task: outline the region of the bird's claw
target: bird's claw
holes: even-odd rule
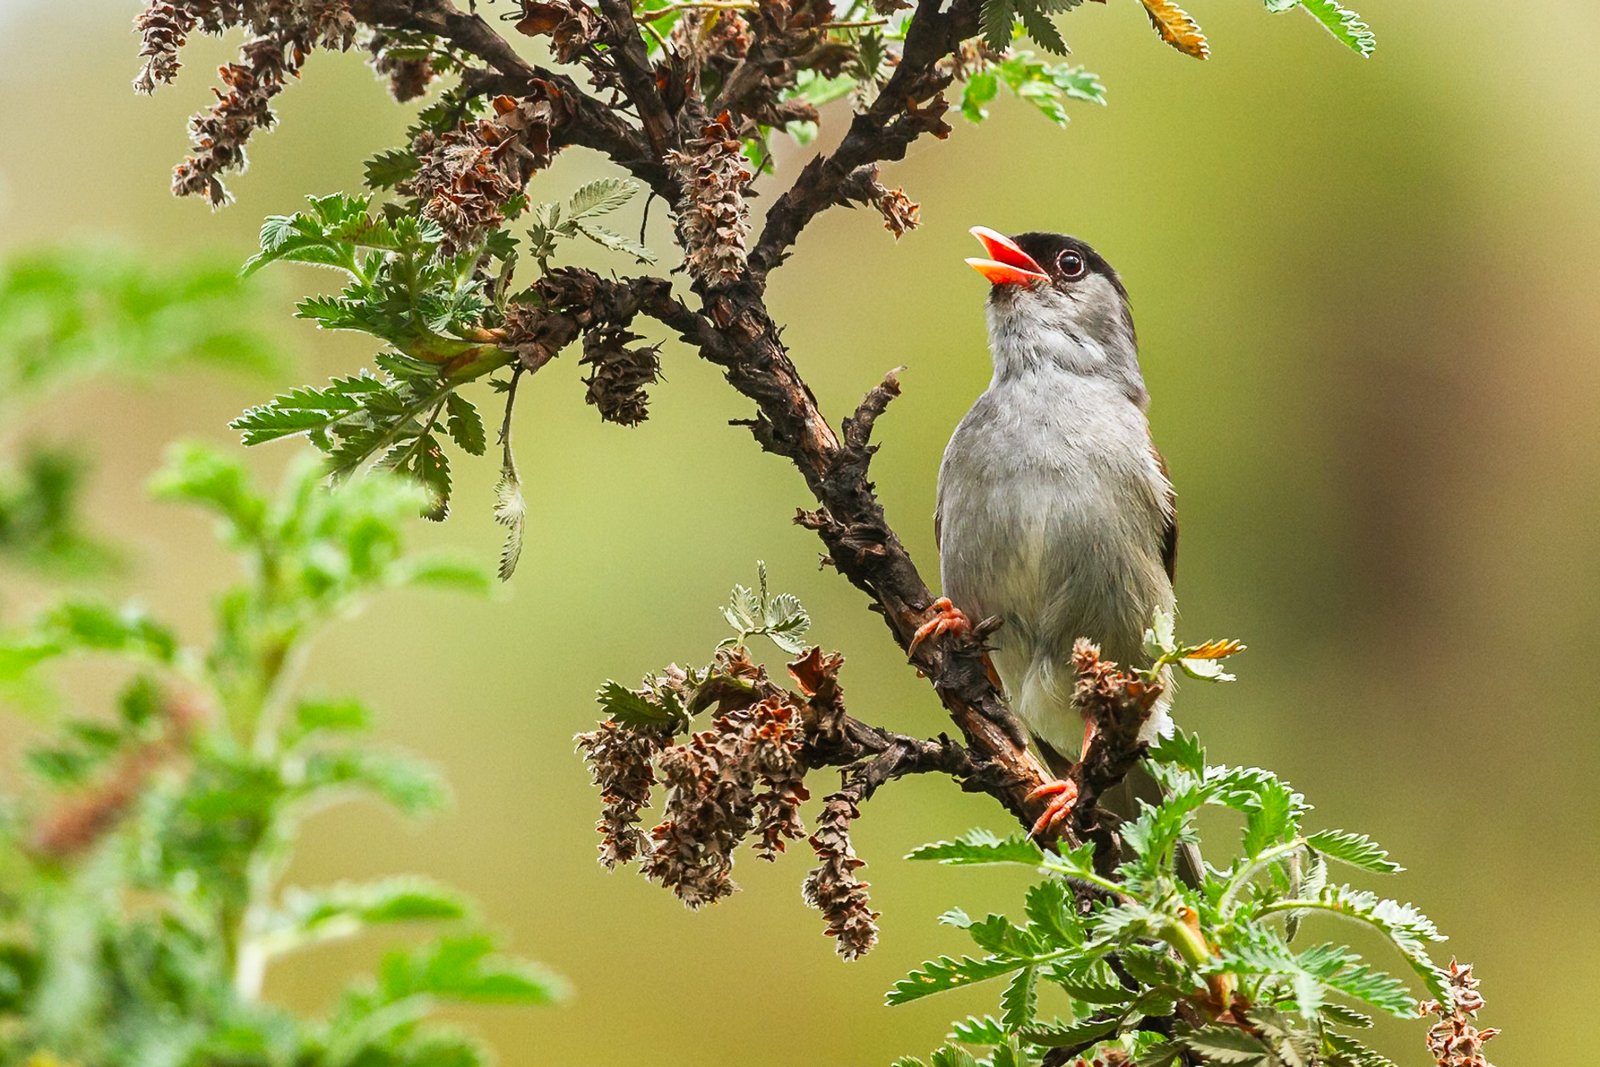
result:
[[[949,632],[970,634],[974,628],[972,622],[965,614],[955,607],[949,597],[939,597],[930,606],[929,610],[935,613],[933,617],[916,630],[908,646],[908,657],[914,657],[921,644],[929,638],[942,635]]]
[[[1027,797],[1028,802],[1049,798],[1042,813],[1031,827],[1030,835],[1035,838],[1043,838],[1054,835],[1057,827],[1073,813],[1079,794],[1078,785],[1067,779],[1056,779],[1045,783],[1030,792]]]

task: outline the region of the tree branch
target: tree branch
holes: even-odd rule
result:
[[[933,596],[887,518],[867,476],[872,450],[868,440],[873,423],[899,389],[893,375],[870,393],[848,423],[842,440],[819,410],[815,397],[792,363],[753,283],[705,293],[699,312],[672,296],[667,281],[650,277],[611,282],[584,270],[566,269],[549,275],[540,288],[554,309],[602,300],[630,307],[669,326],[705,358],[721,367],[729,383],[757,405],[759,416],[750,429],[764,448],[794,462],[821,507],[797,516],[798,523],[816,531],[826,545],[830,562],[868,596],[902,649],[908,649],[916,629],[929,618]],[[911,660],[930,680],[977,761],[985,765],[991,792],[1026,826],[1043,811],[1042,801],[1028,801],[1028,794],[1050,776],[1027,747],[1026,736],[989,679],[981,648],[971,639],[949,637],[923,642]]]
[[[844,189],[857,168],[878,162],[903,159],[910,144],[926,132],[944,138],[950,130],[941,118],[947,106],[939,94],[952,81],[953,73],[940,69],[939,62],[978,30],[978,0],[954,0],[948,12],[940,12],[942,0],[919,0],[898,66],[871,106],[855,117],[843,141],[831,155],[813,157],[792,186],[769,208],[763,230],[750,256],[752,280],[763,286],[766,275],[783,261],[801,231],[819,213],[844,199]]]
[[[557,147],[573,145],[600,152],[663,196],[671,196],[672,182],[651,142],[641,131],[624,120],[618,111],[593,95],[585,92],[568,76],[526,61],[482,16],[461,11],[447,0],[426,0],[417,4],[404,0],[355,0],[351,10],[363,21],[378,26],[432,34],[487,63],[487,69],[470,73],[463,81],[474,92],[523,96],[534,81],[546,82],[572,112],[568,121],[555,130],[551,141]]]

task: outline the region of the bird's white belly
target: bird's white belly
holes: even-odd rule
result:
[[[1143,412],[1129,402],[1111,403],[1104,397],[1056,387],[1045,404],[1036,391],[985,394],[953,437],[940,473],[941,560],[945,594],[973,618],[997,616],[1003,624],[991,640],[994,661],[1015,711],[1036,735],[1064,754],[1077,751],[1082,722],[1071,712],[1071,648],[1080,636],[1097,643],[1107,657],[1134,666],[1143,660],[1142,635],[1155,608],[1172,609],[1172,590],[1161,556],[1167,515],[1166,482],[1151,456]]]

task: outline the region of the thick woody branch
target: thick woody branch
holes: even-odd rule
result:
[[[653,155],[660,159],[676,142],[673,121],[657,85],[655,73],[629,0],[600,0],[599,5],[608,27],[606,57],[619,79],[624,93],[637,111]]]
[[[948,11],[939,11],[943,0],[919,0],[896,70],[868,110],[856,116],[841,144],[830,156],[818,155],[804,169],[792,187],[774,202],[750,259],[752,276],[758,284],[785,258],[803,228],[820,212],[849,198],[846,190],[857,169],[879,162],[903,159],[910,144],[927,132],[943,138],[950,130],[941,117],[947,105],[939,94],[952,81],[952,74],[939,65],[963,40],[978,33],[979,4],[974,0],[953,0]]]
[[[754,285],[746,283],[704,294],[702,311],[695,311],[667,292],[660,278],[610,282],[583,270],[560,271],[560,286],[574,287],[571,297],[581,299],[583,291],[629,290],[638,312],[665,323],[722,370],[730,383],[758,406],[752,431],[764,448],[794,462],[821,507],[801,514],[799,522],[820,534],[834,567],[871,598],[900,647],[907,650],[918,627],[930,619],[933,596],[888,520],[867,476],[871,452],[867,439],[871,426],[897,390],[891,378],[867,397],[842,440],[820,411],[811,390],[792,363]],[[973,641],[950,637],[923,642],[910,660],[928,678],[987,776],[987,789],[1028,826],[1042,812],[1042,804],[1027,797],[1049,775],[1027,747],[1025,735],[989,678],[981,649]],[[550,299],[558,307],[563,297],[552,291]]]
[[[482,16],[461,11],[447,0],[357,0],[351,7],[359,19],[372,25],[428,33],[485,62],[486,70],[468,74],[468,88],[482,92],[523,96],[534,81],[546,82],[570,109],[572,117],[553,132],[552,143],[557,147],[574,145],[602,153],[661,194],[671,189],[667,172],[646,136],[600,99],[584,91],[569,77],[525,60]]]

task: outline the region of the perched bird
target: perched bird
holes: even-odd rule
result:
[[[987,257],[966,260],[992,284],[986,307],[994,377],[954,432],[942,459],[935,520],[945,596],[934,604],[939,614],[918,632],[917,639],[995,616],[1002,624],[991,639],[990,659],[1014,712],[1026,726],[1057,780],[1037,792],[1053,798],[1034,830],[1041,833],[1069,813],[1076,794],[1067,777],[1090,733],[1073,704],[1072,648],[1080,636],[1099,644],[1103,655],[1129,668],[1149,665],[1142,638],[1156,609],[1173,611],[1177,531],[1173,490],[1145,419],[1147,403],[1127,291],[1114,269],[1087,244],[1070,236],[1033,232],[1010,238],[979,226],[971,231],[985,247]],[[1140,767],[1119,795],[1101,798],[1111,813],[1130,818],[1137,798],[1159,800],[1159,789]],[[1168,729],[1170,682],[1146,729],[1149,739]]]

